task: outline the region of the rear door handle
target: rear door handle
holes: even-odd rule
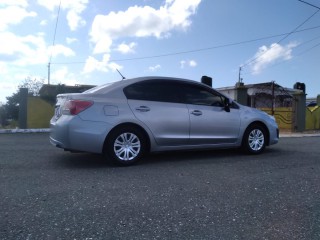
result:
[[[146,112],[150,111],[150,108],[146,106],[141,106],[134,109],[141,112]]]
[[[200,110],[195,110],[190,113],[196,116],[198,116],[202,115],[202,112]]]

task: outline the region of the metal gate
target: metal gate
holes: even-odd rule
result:
[[[295,110],[294,103],[295,99],[293,95],[289,93],[286,89],[279,85],[274,82],[267,83],[255,85],[254,89],[251,90],[250,103],[251,106],[257,108],[266,112],[269,114],[274,116],[277,122],[280,129],[285,130],[293,130],[295,125]]]

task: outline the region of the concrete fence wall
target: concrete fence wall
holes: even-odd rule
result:
[[[27,112],[27,127],[30,128],[48,128],[49,126],[50,119],[51,119],[54,113],[54,106],[53,106],[44,100],[38,97],[28,97]]]
[[[307,107],[306,112],[306,130],[320,130],[320,107],[318,106],[314,106],[316,107]]]
[[[292,108],[274,108],[274,115],[279,126],[280,130],[298,131],[311,130],[320,130],[320,106],[305,108],[305,95],[299,95],[295,96],[296,102]],[[22,92],[20,101],[19,122],[19,128],[23,129],[28,128],[48,128],[50,124],[50,120],[54,114],[54,106],[39,97],[35,97],[27,96],[25,88],[20,91]],[[237,90],[242,93],[237,94],[239,102],[245,103],[245,89],[240,85]],[[271,108],[262,108],[260,109],[270,114],[272,114]]]
[[[34,128],[38,129],[43,128],[49,128],[50,124],[50,120],[54,113],[54,106],[39,97],[28,96],[28,89],[24,88],[20,90],[19,113],[19,129],[27,129]]]

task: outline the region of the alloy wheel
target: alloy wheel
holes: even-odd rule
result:
[[[116,138],[114,142],[114,152],[117,157],[118,158],[123,161],[129,161],[134,159],[138,156],[141,149],[141,144],[139,139],[138,136],[132,133],[126,132],[127,133],[123,133]]]

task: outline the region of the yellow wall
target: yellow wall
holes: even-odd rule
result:
[[[274,112],[274,116],[279,127],[279,129],[284,130],[292,130],[293,128],[293,112],[291,107],[282,107],[280,108],[275,108]],[[260,108],[260,110],[264,111],[271,115],[271,108]]]
[[[319,130],[320,128],[320,107],[318,106],[314,106],[316,107],[307,107],[306,112],[306,130]]]
[[[278,125],[280,130],[292,130],[293,128],[293,115],[292,108],[276,108],[274,114],[274,116]],[[306,110],[306,123],[305,130],[320,130],[320,109],[319,105],[314,107],[307,107]],[[259,109],[266,112],[271,115],[271,108],[261,108]]]
[[[30,128],[48,128],[50,120],[54,113],[54,106],[53,106],[47,102],[38,97],[28,97],[28,101],[27,120],[27,127]]]
[[[45,101],[38,97],[28,97],[27,126],[29,128],[48,128],[50,120],[54,114],[54,106]],[[292,108],[286,108],[276,108],[274,112],[274,116],[278,125],[280,130],[293,130],[293,119],[292,121],[293,115]],[[320,106],[315,107],[310,107],[306,108],[306,130],[320,130]],[[266,112],[271,115],[271,108],[261,108],[259,109]]]

